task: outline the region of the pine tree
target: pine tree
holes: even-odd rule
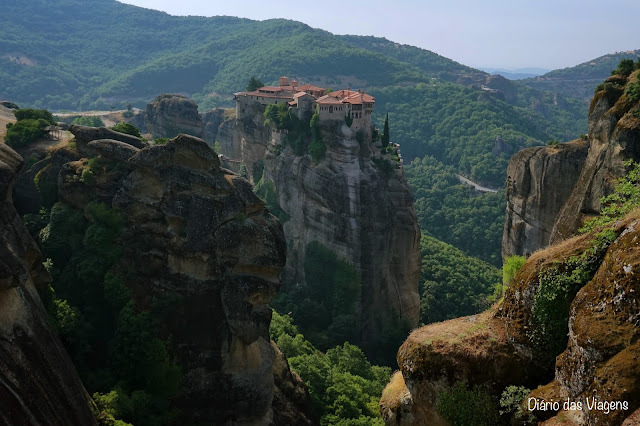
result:
[[[246,91],[252,92],[264,86],[264,84],[258,79],[252,76],[250,79],[246,88]]]
[[[383,133],[381,141],[383,147],[387,147],[389,143],[390,139],[389,131],[388,114],[387,112],[384,125]]]

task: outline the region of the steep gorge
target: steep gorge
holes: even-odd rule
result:
[[[634,424],[640,405],[639,336],[640,281],[636,275],[640,250],[639,215],[637,209],[611,224],[574,237],[585,220],[602,212],[601,198],[613,190],[615,179],[625,174],[625,160],[639,161],[640,109],[635,91],[639,83],[637,71],[628,76],[614,75],[598,88],[590,109],[588,136],[570,143],[524,150],[514,156],[509,165],[508,205],[502,255],[520,254],[529,256],[504,295],[504,299],[482,314],[451,320],[414,330],[399,350],[397,359],[400,370],[385,389],[380,404],[381,413],[387,425],[449,424],[439,405],[459,385],[497,400],[509,386],[523,386],[529,389],[523,402],[500,420],[514,424],[613,425]],[[577,406],[550,410],[527,409],[528,397],[540,401],[572,401]],[[465,412],[466,399],[454,410]],[[614,405],[593,405],[594,401]]]

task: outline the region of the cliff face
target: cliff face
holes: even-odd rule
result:
[[[509,185],[507,214],[502,249],[503,257],[514,255],[528,255],[536,250],[574,235],[585,218],[599,214],[602,207],[599,199],[612,192],[615,178],[622,176],[625,171],[624,162],[629,159],[640,160],[640,128],[638,120],[630,110],[635,106],[624,93],[625,86],[636,79],[638,71],[627,77],[618,75],[610,77],[594,96],[589,113],[589,132],[586,141],[577,141],[550,147],[523,150],[512,158],[508,167]]]
[[[288,243],[287,276],[294,282],[305,282],[304,270],[306,250],[310,243],[318,242],[354,266],[360,278],[361,286],[358,311],[363,345],[368,351],[376,350],[366,345],[394,315],[399,315],[409,320],[415,327],[419,316],[419,299],[417,288],[420,266],[419,245],[420,231],[418,226],[411,193],[401,167],[385,173],[373,164],[371,150],[365,145],[361,146],[356,139],[356,133],[342,123],[322,127],[321,137],[327,147],[325,158],[315,165],[309,156],[298,156],[284,142],[283,134],[275,133],[266,157],[263,183],[272,182],[276,191],[278,204],[289,219],[283,225]]]
[[[440,419],[435,409],[441,391],[445,391],[459,381],[471,387],[478,385],[486,392],[498,398],[508,385],[522,385],[534,390],[527,396],[542,401],[571,401],[582,404],[582,409],[560,413],[553,411],[533,411],[536,420],[531,424],[551,418],[565,420],[567,425],[619,425],[640,407],[639,335],[638,316],[640,282],[634,274],[640,253],[639,233],[640,215],[634,213],[612,227],[606,240],[595,234],[576,237],[533,254],[518,273],[501,303],[483,314],[433,324],[414,331],[400,349],[397,358],[405,386],[396,379],[387,386],[380,404],[382,416],[388,425],[410,425],[429,424],[430,419]],[[619,406],[607,412],[602,408],[588,408],[594,398],[599,402],[612,401],[626,402],[627,410]],[[548,293],[559,290],[557,297],[547,298]]]
[[[615,177],[624,174],[624,160],[639,158],[640,126],[638,107],[623,94],[623,85],[635,80],[637,72],[627,79],[620,76],[611,77],[595,97],[590,111],[590,131],[588,139],[555,146],[527,149],[515,155],[509,165],[509,200],[502,255],[531,254],[506,291],[503,301],[480,315],[456,319],[414,330],[399,350],[397,360],[403,380],[393,379],[384,392],[380,407],[386,423],[391,425],[426,424],[440,416],[435,409],[441,393],[460,381],[470,387],[477,386],[498,399],[509,384],[535,389],[524,399],[535,398],[539,401],[572,401],[576,410],[530,410],[521,404],[525,417],[511,417],[512,424],[529,424],[602,425],[634,424],[640,404],[639,336],[640,280],[635,273],[640,257],[640,213],[636,210],[609,226],[586,235],[566,237],[575,233],[585,217],[601,211],[600,198],[611,192]]]
[[[4,144],[0,144],[0,222],[2,231],[0,249],[0,423],[10,425],[96,425],[92,402],[84,388],[70,359],[58,338],[50,327],[48,319],[36,289],[46,286],[50,278],[43,266],[41,253],[21,221],[13,205],[12,193],[18,172],[23,162],[21,157]]]
[[[173,402],[180,411],[180,422],[187,423],[266,425],[284,417],[280,424],[309,424],[306,389],[299,379],[291,375],[286,364],[270,342],[268,329],[272,310],[266,305],[280,287],[279,275],[285,262],[285,244],[281,226],[254,194],[249,182],[221,167],[217,156],[203,140],[181,134],[164,145],[140,149],[125,142],[109,139],[92,140],[83,148],[115,166],[92,169],[96,179],[81,179],[89,164],[85,158],[63,165],[58,178],[59,202],[85,213],[91,200],[99,201],[119,212],[124,220],[119,243],[124,253],[115,268],[128,272],[125,284],[131,292],[136,312],[145,312],[158,303],[164,306],[158,336],[170,340],[170,350],[182,372],[181,390]]]
[[[147,105],[145,111],[134,117],[130,122],[140,129],[142,133],[146,132],[152,134],[154,138],[171,138],[183,133],[198,137],[203,137],[204,132],[202,118],[199,114],[197,104],[192,100],[180,95],[170,94],[164,94],[158,96],[152,103]]]
[[[586,158],[589,146],[588,141],[581,139],[568,143],[545,147],[535,147],[522,150],[511,158],[507,171],[508,178],[506,216],[502,244],[502,252],[503,258],[514,255],[528,256],[537,250],[549,244],[554,223],[560,210],[572,191]]]
[[[224,155],[244,163],[250,175],[261,180],[260,186],[270,192],[271,201],[280,212],[287,244],[287,262],[283,278],[286,283],[308,286],[309,281],[305,274],[309,246],[318,243],[354,268],[360,284],[356,305],[355,319],[359,324],[355,334],[369,355],[377,351],[373,342],[385,326],[403,317],[415,327],[419,316],[419,299],[417,286],[420,268],[419,245],[420,234],[410,190],[404,177],[401,165],[393,166],[391,157],[381,158],[380,148],[370,144],[370,134],[359,135],[340,120],[320,125],[320,137],[327,150],[321,160],[314,162],[309,155],[296,154],[287,141],[289,135],[284,131],[272,131],[263,125],[263,109],[257,107],[247,119],[226,121],[221,127],[218,137]],[[385,171],[373,161],[390,167]]]

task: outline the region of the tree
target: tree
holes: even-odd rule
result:
[[[387,147],[389,143],[390,139],[389,131],[388,114],[387,112],[386,116],[383,130],[383,134],[381,139],[383,147]]]
[[[250,91],[248,92],[254,91],[264,86],[264,84],[258,79],[252,76],[249,81],[246,88],[246,91]]]
[[[110,128],[113,130],[140,138],[141,136],[140,132],[139,131],[136,127],[129,123],[123,122],[121,122]]]
[[[630,75],[634,70],[635,65],[633,60],[631,59],[623,59],[619,64],[617,69],[612,71],[612,74],[620,74],[626,76]]]

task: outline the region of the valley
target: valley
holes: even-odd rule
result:
[[[30,0],[6,5],[0,44],[0,145],[2,248],[0,263],[0,424],[147,426],[184,424],[279,425],[499,425],[514,424],[621,425],[638,414],[637,281],[634,277],[640,153],[640,51],[614,52],[579,65],[516,81],[469,67],[427,50],[374,36],[338,35],[287,19],[174,16],[109,0]],[[581,410],[523,409],[526,398],[576,400]],[[609,413],[592,406],[606,400]]]

